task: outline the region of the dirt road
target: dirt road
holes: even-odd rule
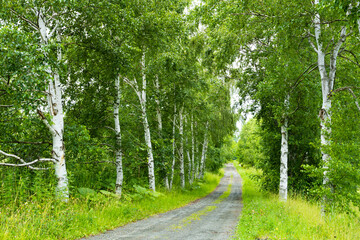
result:
[[[129,224],[103,234],[87,238],[89,240],[108,240],[127,239],[131,240],[154,239],[168,239],[175,240],[179,239],[200,240],[218,239],[224,240],[230,238],[234,231],[242,208],[241,195],[241,178],[232,164],[226,164],[224,176],[216,190],[206,197],[192,203],[184,207],[148,218],[134,223]]]

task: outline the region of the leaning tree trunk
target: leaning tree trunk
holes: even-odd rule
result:
[[[147,107],[146,109],[147,103],[146,95],[147,83],[146,73],[145,56],[145,51],[144,51],[141,62],[141,68],[142,82],[141,91],[136,78],[129,80],[128,78],[124,78],[124,81],[132,87],[137,95],[140,103],[141,111],[141,117],[143,124],[144,130],[144,134],[148,157],[148,166],[149,188],[155,192],[155,184],[154,163],[153,150],[152,146],[151,139],[150,129],[147,116]]]
[[[208,144],[208,128],[209,122],[207,122],[206,125],[206,127],[204,135],[204,141],[203,145],[201,158],[199,170],[199,177],[202,178],[204,177],[205,165],[206,156]]]
[[[51,68],[49,63],[45,62],[47,66],[47,71],[51,77],[50,77],[47,88],[47,97],[49,112],[51,119],[51,125],[39,108],[38,112],[42,120],[48,128],[51,133],[53,142],[52,151],[52,157],[56,160],[54,164],[55,172],[58,182],[56,193],[58,198],[67,202],[69,197],[68,179],[65,158],[65,147],[63,138],[64,132],[64,119],[62,91],[63,91],[58,70]],[[38,27],[41,37],[41,44],[46,48],[51,37],[56,33],[56,41],[60,43],[61,42],[60,35],[57,28],[58,24],[56,24],[56,27],[50,31],[47,20],[45,18],[43,9],[39,9],[36,13],[38,17]],[[58,47],[57,52],[57,60],[59,63],[62,59],[61,47]],[[44,54],[47,55],[47,54],[44,50]]]
[[[115,80],[115,90],[116,92],[114,106],[114,114],[113,112],[114,117],[116,140],[115,150],[116,162],[116,192],[120,197],[122,192],[123,178],[122,155],[121,140],[121,131],[119,117],[120,100],[121,96],[120,89],[120,80],[118,76]]]

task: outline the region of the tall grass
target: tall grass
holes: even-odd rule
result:
[[[319,204],[312,204],[296,196],[289,199],[286,203],[279,201],[278,195],[268,193],[260,191],[256,178],[262,172],[252,168],[245,169],[240,167],[235,163],[238,170],[243,180],[243,208],[236,232],[236,239],[287,239],[291,240],[300,239],[298,240],[314,239],[318,240],[323,239],[360,239],[360,223],[357,217],[334,211],[326,217],[321,217]]]
[[[31,201],[23,203],[0,207],[0,239],[6,240],[9,239],[75,239],[99,233],[156,214],[174,209],[185,205],[192,201],[205,196],[211,192],[218,185],[221,176],[208,173],[206,173],[203,181],[196,184],[192,189],[188,190],[175,189],[170,192],[163,190],[161,195],[155,198],[151,198],[145,197],[140,200],[133,200],[130,196],[125,194],[122,200],[103,195],[99,193],[89,198],[73,198],[67,204],[51,200],[41,202],[37,201]]]

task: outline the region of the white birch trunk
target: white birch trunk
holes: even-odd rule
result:
[[[120,89],[120,80],[118,76],[115,80],[115,90],[116,92],[114,106],[114,111],[113,113],[114,117],[116,140],[115,150],[116,162],[116,192],[120,197],[122,192],[123,178],[122,156],[123,156],[122,152],[121,143],[121,131],[119,117],[119,111],[121,94]]]
[[[180,155],[180,171],[181,187],[184,188],[185,188],[185,179],[184,162],[184,151],[183,134],[183,108],[185,107],[182,107],[179,112],[179,125],[180,143],[180,147],[179,151]]]
[[[161,113],[160,98],[159,100],[160,94],[160,86],[158,76],[156,76],[155,81],[155,85],[157,96],[155,99],[156,105],[156,111],[157,115],[158,127],[160,134],[162,133],[162,117]]]
[[[142,117],[144,128],[145,141],[147,146],[148,158],[148,164],[149,184],[149,188],[154,191],[155,191],[155,183],[154,164],[153,151],[152,147],[150,129],[147,116],[146,106],[147,102],[146,95],[147,82],[145,70],[146,69],[145,60],[145,53],[144,51],[142,58],[142,87],[140,101]]]
[[[194,121],[193,123],[193,113],[191,116],[191,132],[192,144],[191,142],[192,146],[191,148],[192,150],[191,163],[192,167],[191,178],[191,184],[193,183],[195,174],[196,173],[195,164],[195,141],[193,125]]]
[[[281,128],[281,133],[282,137],[281,142],[281,150],[280,169],[280,179],[279,192],[279,196],[280,200],[285,201],[287,200],[288,188],[288,118],[285,113],[283,118],[283,122]],[[286,113],[288,111],[289,101],[289,95],[287,95],[284,101],[284,105]]]
[[[208,144],[208,128],[209,122],[207,122],[206,125],[206,127],[204,135],[204,141],[203,145],[201,158],[199,170],[199,177],[202,178],[204,177],[205,165],[206,155]]]
[[[192,183],[192,164],[189,150],[187,150],[188,164],[188,177],[189,185],[192,185],[193,181]]]
[[[329,125],[331,121],[331,102],[330,95],[333,90],[334,86],[335,77],[336,71],[336,63],[338,54],[340,49],[342,45],[346,39],[346,27],[343,26],[341,29],[340,38],[334,47],[330,55],[329,74],[326,69],[325,57],[326,53],[323,49],[323,44],[321,38],[321,25],[320,13],[315,14],[314,22],[316,45],[317,46],[313,46],[318,56],[318,66],[320,74],[321,79],[322,91],[322,107],[320,111],[319,115],[321,122],[321,145],[326,146],[330,145],[330,141],[328,139],[329,134],[331,133],[331,129]],[[328,163],[330,159],[329,154],[325,152],[323,148],[321,150],[322,154],[323,166],[324,170],[323,185],[329,187],[329,179],[327,175],[328,169]],[[325,215],[325,204],[322,207],[322,214]],[[319,5],[319,0],[315,0],[315,5]]]
[[[67,174],[65,158],[65,147],[63,139],[64,129],[64,115],[62,103],[63,102],[62,95],[63,90],[60,81],[60,76],[57,69],[51,69],[48,63],[44,62],[48,67],[47,71],[51,77],[49,80],[47,90],[47,97],[49,112],[51,118],[52,124],[49,123],[40,110],[38,111],[44,123],[45,123],[52,135],[53,142],[52,153],[52,157],[57,160],[54,165],[55,170],[55,174],[58,180],[57,190],[56,188],[57,197],[62,200],[67,202],[69,197],[68,179]],[[41,44],[44,46],[48,46],[48,41],[55,32],[57,42],[61,42],[60,35],[58,32],[57,25],[50,31],[48,24],[42,9],[36,10],[38,17],[38,23],[39,31],[42,40]],[[60,62],[62,58],[61,48],[58,48],[57,53],[57,60]]]
[[[158,76],[156,76],[155,81],[155,85],[154,83],[156,90],[157,96],[155,97],[156,107],[156,112],[158,125],[159,135],[161,139],[162,137],[162,117],[161,113],[160,98],[159,100],[160,94],[160,86]],[[166,170],[165,173],[164,181],[166,189],[170,189],[168,175]]]
[[[200,152],[199,148],[200,148],[199,140],[197,139],[195,139],[195,159],[198,159],[197,161],[195,160],[195,175],[196,179],[199,179],[200,177],[200,169],[201,159],[201,155],[199,158],[199,152]],[[197,127],[197,123],[195,120],[195,130]]]
[[[172,189],[173,181],[175,166],[175,150],[176,144],[175,140],[176,128],[176,104],[174,104],[174,108],[173,125],[173,129],[172,136],[173,134],[172,141],[172,158],[171,173],[169,186],[171,190]]]
[[[148,157],[148,166],[149,188],[154,191],[155,191],[155,183],[154,164],[153,151],[152,147],[150,129],[147,116],[147,111],[146,106],[147,102],[146,95],[147,84],[146,73],[145,51],[144,50],[141,62],[141,68],[142,82],[141,91],[136,78],[133,79],[135,80],[129,80],[128,78],[124,78],[124,81],[132,87],[137,95],[140,103],[141,111],[141,116],[143,124],[144,130],[144,134],[147,151]]]
[[[281,153],[280,172],[280,179],[279,194],[280,200],[285,201],[287,200],[288,186],[288,118],[284,117],[282,126],[281,127],[281,133],[282,137],[281,144]]]

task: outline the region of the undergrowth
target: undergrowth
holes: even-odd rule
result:
[[[237,227],[235,239],[275,239],[302,240],[313,239],[320,240],[339,239],[343,240],[352,239],[360,239],[360,225],[359,218],[347,214],[334,211],[325,217],[321,216],[319,204],[310,203],[298,197],[289,198],[286,203],[279,201],[278,195],[260,191],[259,186],[254,176],[261,174],[261,171],[251,168],[242,168],[235,161],[235,165],[243,180],[243,210]]]
[[[135,192],[130,194],[125,193],[121,199],[117,198],[116,195],[106,191],[98,192],[84,188],[78,189],[78,196],[72,199],[67,203],[62,203],[55,200],[35,201],[29,201],[21,204],[17,203],[10,205],[0,207],[0,239],[6,240],[19,239],[75,239],[96,234],[135,221],[160,213],[168,211],[185,205],[192,201],[205,196],[215,189],[222,176],[206,173],[203,181],[198,182],[189,189],[185,190],[179,189],[174,189],[169,192],[165,190],[161,190],[156,193],[152,193],[148,190],[139,186],[135,186]]]

